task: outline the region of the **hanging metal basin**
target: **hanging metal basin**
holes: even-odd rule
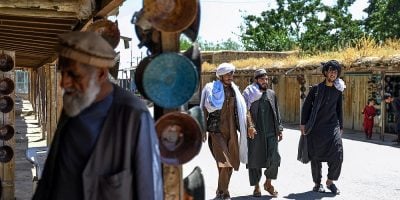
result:
[[[9,112],[13,109],[14,103],[13,99],[11,97],[7,96],[3,96],[1,97],[0,98],[0,111],[4,113],[8,113]]]
[[[14,126],[9,125],[5,125],[0,128],[0,140],[2,140],[6,141],[10,139],[14,136],[15,131],[13,127]]]
[[[188,28],[183,31],[183,34],[187,36],[192,42],[196,41],[196,40],[198,36],[200,23],[201,13],[200,7],[200,3],[198,0],[197,7],[197,14],[194,21],[193,22]]]
[[[15,86],[14,81],[13,81],[9,78],[4,78],[0,80],[0,94],[5,95],[7,95],[13,92],[15,88]]]
[[[206,131],[206,125],[204,113],[200,106],[195,106],[188,110],[188,114],[193,118],[195,119],[195,120],[198,124],[200,128],[202,133],[205,133]]]
[[[143,73],[147,65],[150,63],[151,59],[150,57],[146,57],[142,60],[141,60],[137,68],[136,67],[135,76],[135,83],[139,92],[144,98],[149,99],[146,94],[144,90],[142,82],[143,78]]]
[[[106,19],[95,20],[92,24],[91,23],[88,27],[86,31],[99,33],[114,49],[118,46],[120,39],[120,32],[117,23]]]
[[[193,95],[198,85],[199,80],[197,71],[193,63],[187,58],[176,53],[165,53],[156,57],[145,67],[142,78],[142,82],[145,93],[149,99],[159,106],[165,108],[176,108],[187,102]]]
[[[0,162],[5,163],[6,163],[12,160],[14,154],[13,150],[10,146],[4,145],[6,146],[0,146]]]
[[[192,172],[186,177],[185,177],[183,181],[184,185],[184,189],[185,193],[186,194],[192,197],[193,200],[204,200],[205,198],[205,185],[203,175],[201,170],[197,165]]]
[[[192,24],[196,17],[198,10],[198,0],[156,0],[149,3],[144,2],[144,13],[146,20],[148,20],[155,29],[166,32],[180,32],[186,29]]]
[[[187,50],[182,54],[189,59],[194,65],[196,69],[198,76],[198,80],[201,80],[201,74],[202,70],[201,65],[202,62],[201,57],[200,48],[198,44],[199,43],[193,43],[193,45]],[[197,87],[196,90],[198,89]]]
[[[172,112],[165,115],[158,119],[155,126],[159,141],[161,160],[163,163],[171,165],[180,165],[185,163],[189,161],[198,154],[201,148],[202,142],[202,137],[200,128],[197,122],[189,115],[184,113],[178,112]]]
[[[306,90],[306,88],[303,84],[300,88],[301,93],[302,92],[305,92]]]
[[[6,72],[12,70],[14,67],[14,62],[13,58],[10,55],[2,53],[0,55],[0,70],[4,72]]]
[[[160,53],[162,48],[161,45],[161,35],[160,31],[154,30],[156,29],[151,28],[147,30],[143,30],[139,25],[135,25],[135,32],[139,41],[138,47],[141,48],[144,46],[148,49],[148,54],[158,54]]]

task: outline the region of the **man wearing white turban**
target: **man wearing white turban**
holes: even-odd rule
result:
[[[235,68],[232,64],[226,63],[222,63],[217,67],[216,74],[218,80],[206,84],[202,92],[200,105],[203,109],[207,118],[208,143],[213,156],[216,160],[219,174],[218,181],[218,186],[215,199],[230,199],[228,188],[233,169],[237,171],[241,162],[243,163],[247,163],[247,137],[246,104],[244,99],[240,92],[238,86],[233,81],[233,76]],[[238,140],[238,130],[240,133],[240,143]]]

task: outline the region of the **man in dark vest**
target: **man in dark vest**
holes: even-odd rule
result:
[[[325,77],[325,80],[317,85],[313,86],[306,98],[302,108],[300,129],[302,134],[308,133],[308,146],[311,163],[311,168],[314,184],[313,191],[318,192],[326,192],[322,184],[321,185],[322,171],[322,162],[327,162],[328,166],[328,172],[326,184],[327,188],[335,195],[341,193],[333,182],[339,179],[343,160],[343,150],[341,137],[343,132],[343,119],[342,94],[346,86],[345,85],[342,79],[339,78],[341,71],[341,66],[335,59],[322,64],[322,72]]]
[[[114,67],[116,52],[99,34],[92,32],[72,32],[60,35],[58,68],[61,76],[60,85],[63,90],[63,108],[45,165],[43,173],[33,198],[35,200],[128,200],[143,199],[150,200],[163,199],[162,176],[158,141],[155,131],[154,122],[147,108],[142,101],[129,92],[112,83],[109,79],[109,68]]]
[[[282,140],[282,133],[283,129],[280,116],[277,99],[274,91],[268,88],[268,77],[266,71],[263,69],[257,69],[254,74],[254,81],[251,85],[247,86],[243,93],[246,103],[248,111],[247,117],[248,129],[248,161],[247,166],[249,173],[250,185],[255,187],[253,192],[253,196],[257,197],[261,196],[259,184],[262,174],[262,168],[266,168],[264,172],[266,179],[264,185],[264,189],[271,195],[275,197],[279,194],[270,181],[277,178],[278,168],[280,164],[281,158],[278,151],[278,142]]]

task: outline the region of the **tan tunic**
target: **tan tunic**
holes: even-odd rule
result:
[[[230,87],[226,87],[228,88],[224,88],[225,94],[225,100],[223,106],[221,110],[220,123],[220,129],[221,133],[210,133],[209,136],[210,148],[213,155],[215,159],[218,163],[223,163],[227,166],[232,166],[236,170],[238,170],[240,162],[239,159],[239,151],[237,130],[237,126],[235,116],[235,112],[236,102],[233,89]]]

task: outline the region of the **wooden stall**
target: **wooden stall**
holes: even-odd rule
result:
[[[344,122],[344,128],[361,131],[363,130],[363,118],[362,111],[369,98],[374,98],[377,103],[378,115],[375,117],[374,134],[380,134],[381,138],[384,139],[384,133],[394,133],[394,125],[393,112],[382,100],[384,92],[391,92],[396,97],[400,97],[400,65],[399,56],[394,55],[382,58],[363,58],[358,60],[351,64],[344,65],[341,76],[347,87],[344,92],[343,96]],[[287,124],[299,124],[300,120],[300,112],[302,103],[301,94],[301,86],[296,77],[303,76],[305,80],[305,96],[309,91],[310,87],[324,80],[321,70],[321,66],[312,64],[308,65],[301,65],[283,68],[279,68],[267,66],[263,67],[266,69],[271,80],[275,78],[277,79],[275,83],[270,82],[270,86],[276,93],[279,101],[280,109],[283,121]],[[246,68],[253,68],[252,70],[244,69],[246,70],[237,69],[234,80],[242,91],[250,82],[254,71],[255,66],[243,67]],[[203,71],[202,80],[202,86],[208,82],[216,79],[214,71]],[[210,57],[210,53],[206,53],[207,60],[216,60]],[[230,62],[235,60],[223,60]]]

